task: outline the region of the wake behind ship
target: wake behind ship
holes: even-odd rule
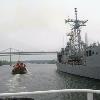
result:
[[[57,53],[57,70],[60,71],[68,73],[77,75],[82,76],[83,76],[96,79],[100,79],[100,44],[98,43],[94,43],[90,45],[87,44],[87,39],[85,36],[85,41],[84,43],[81,39],[81,29],[84,25],[85,27],[88,20],[79,20],[77,17],[77,8],[75,8],[75,19],[69,19],[65,20],[65,23],[69,23],[71,25],[71,29],[70,33],[67,34],[68,38],[69,36],[69,41],[67,43],[66,47],[61,49],[61,51]]]

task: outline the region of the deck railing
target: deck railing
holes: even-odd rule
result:
[[[58,93],[87,93],[87,100],[93,100],[93,94],[95,93],[96,94],[100,94],[100,90],[84,89],[62,89],[60,90],[54,90],[40,91],[26,92],[10,93],[0,93],[0,97],[4,97],[17,96],[31,95],[47,94],[51,94]]]

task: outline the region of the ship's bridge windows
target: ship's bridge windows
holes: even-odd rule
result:
[[[91,50],[89,50],[89,56],[93,55],[92,54]]]
[[[86,51],[86,56],[92,56],[92,52],[93,53],[90,49],[89,51]]]
[[[96,55],[98,55],[98,52],[95,52],[91,50],[87,50],[89,51],[86,51],[86,56],[91,56],[95,54]]]

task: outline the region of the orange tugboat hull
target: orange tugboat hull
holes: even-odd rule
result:
[[[15,68],[12,70],[12,74],[26,74],[27,72],[26,68]]]

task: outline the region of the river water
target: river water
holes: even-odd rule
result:
[[[26,63],[27,67],[28,73],[23,75],[18,75],[20,74],[14,75],[11,74],[12,67],[8,65],[6,65],[0,66],[0,93],[7,92],[24,92],[39,91],[43,91],[53,89],[66,89],[64,88],[72,89],[76,88],[85,89],[83,88],[92,89],[100,89],[100,80],[98,80],[87,78],[77,76],[68,74],[67,73],[57,72],[57,68],[55,64],[32,64]],[[34,95],[30,95],[25,97],[30,97],[35,99],[36,100],[86,100],[86,94],[82,94],[78,93],[77,94],[71,93],[58,93],[60,94],[56,93],[58,94]],[[100,100],[100,97],[97,95],[95,95],[94,98],[94,100]]]

